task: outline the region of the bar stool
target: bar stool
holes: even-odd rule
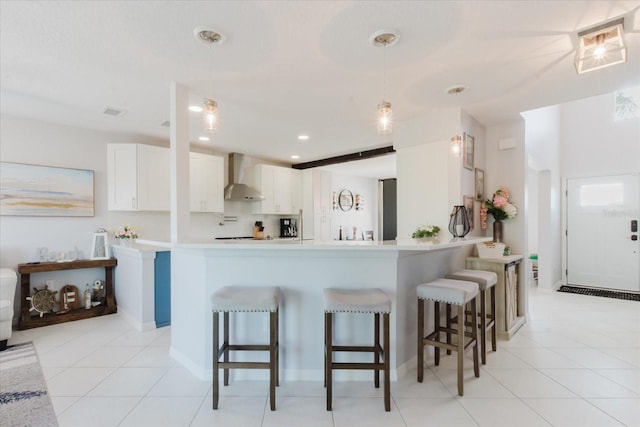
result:
[[[229,369],[270,369],[270,401],[271,411],[275,410],[275,388],[278,384],[278,348],[279,344],[278,331],[279,294],[280,289],[275,287],[226,286],[214,292],[211,298],[211,303],[213,314],[213,410],[217,409],[219,397],[219,369],[224,369],[224,386],[229,385]],[[268,345],[229,344],[229,312],[270,312],[270,337]],[[229,362],[229,351],[269,351],[269,362]],[[223,326],[224,336],[222,346],[219,347],[219,315],[222,311],[224,317]],[[222,356],[224,361],[219,362]]]
[[[486,339],[487,331],[491,330],[491,336],[492,350],[496,352],[497,348],[496,328],[495,324],[496,314],[496,293],[497,273],[480,270],[472,270],[464,269],[445,276],[447,279],[461,280],[473,282],[478,284],[480,296],[480,327],[481,360],[482,364],[486,365]],[[490,288],[490,312],[487,314],[486,299],[486,290]],[[452,318],[448,323],[448,327],[457,322],[457,318]],[[447,317],[451,318],[450,313],[447,313]]]
[[[380,388],[379,371],[384,371],[384,399],[385,411],[390,411],[390,403],[389,318],[391,310],[391,301],[388,295],[380,289],[345,289],[327,288],[323,290],[325,318],[325,380],[327,407],[328,412],[332,410],[332,370],[345,369],[374,370],[374,387]],[[333,313],[374,313],[374,346],[349,346],[333,344]],[[371,352],[374,356],[373,363],[360,362],[338,363],[333,361],[334,352]],[[380,314],[383,314],[383,335],[384,347],[380,346]],[[382,356],[383,362],[379,362]]]
[[[440,348],[457,351],[457,362],[458,394],[463,397],[463,365],[464,353],[469,347],[473,347],[474,375],[479,378],[477,339],[477,324],[476,297],[478,293],[478,285],[472,282],[448,279],[437,279],[417,286],[418,308],[418,317],[417,378],[418,382],[423,382],[424,360],[424,345],[431,345],[435,347],[435,366],[439,365],[440,353]],[[457,306],[458,317],[464,319],[464,309],[466,304],[470,302],[472,315],[471,332],[465,333],[465,322],[458,322],[457,330],[440,326],[440,303]],[[435,324],[434,331],[426,336],[424,334],[424,300],[434,301],[434,320]],[[457,334],[457,345],[440,341],[440,332]],[[470,337],[466,343],[465,337]]]

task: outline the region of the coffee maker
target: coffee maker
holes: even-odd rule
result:
[[[297,237],[297,229],[295,220],[288,218],[280,218],[280,238],[293,237]]]

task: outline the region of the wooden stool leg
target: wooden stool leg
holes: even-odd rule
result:
[[[390,313],[383,313],[384,325],[384,347],[383,351],[384,363],[384,395],[385,411],[389,412],[390,410],[390,342]],[[378,313],[375,315],[379,317]]]
[[[380,346],[380,313],[374,313],[374,363],[378,364],[380,361],[380,354],[379,350]],[[374,384],[375,388],[379,388],[380,382],[380,371],[375,369],[373,370],[374,377]]]
[[[472,338],[475,342],[473,346],[473,351],[474,371],[475,377],[479,377],[480,373],[479,374],[478,351],[478,346],[477,339],[478,333],[477,314],[477,310],[476,299],[474,298],[471,302],[471,306],[472,320],[471,324],[472,328],[471,334]]]
[[[458,307],[457,338],[457,380],[458,394],[463,397],[463,378],[464,342],[465,342],[464,335],[465,326],[464,317],[465,306],[463,304]]]
[[[326,378],[326,400],[327,412],[332,410],[332,339],[332,313],[325,313],[325,330],[326,350],[325,348],[326,358],[325,372]]]
[[[279,386],[279,307],[276,311],[276,364],[275,368],[276,372],[276,386]]]
[[[495,285],[491,287],[490,295],[491,311],[491,317],[493,324],[491,333],[492,349],[493,351],[497,351],[496,324],[496,287]]]
[[[451,306],[450,304],[446,304],[445,314],[446,318],[446,327],[447,329],[451,329]],[[446,336],[447,340],[447,344],[452,344],[451,333],[447,332]],[[447,348],[446,353],[447,355],[451,355],[452,351],[448,349]]]
[[[219,348],[219,312],[213,312],[213,343],[212,347],[213,351],[212,353],[213,357],[213,402],[212,407],[215,411],[218,407],[219,393],[219,376],[218,372]]]
[[[418,299],[418,329],[417,338],[418,336],[417,345],[417,381],[421,383],[423,382],[424,362],[424,300],[419,298]]]
[[[224,332],[224,342],[225,346],[224,355],[224,359],[223,357],[224,362],[229,362],[229,312],[224,312],[223,316],[224,318],[223,324]],[[229,382],[229,370],[227,367],[224,371],[224,386],[228,386]]]
[[[486,313],[486,290],[481,290],[480,293],[480,329],[481,361],[484,366],[486,363]]]
[[[277,379],[277,371],[276,362],[277,354],[276,350],[277,334],[277,312],[270,312],[270,341],[269,348],[270,354],[269,359],[270,381],[270,406],[273,412],[276,408],[275,391]]]
[[[435,333],[434,340],[440,342],[440,303],[434,300],[434,315]],[[440,348],[437,346],[435,346],[434,351],[434,361],[436,366],[440,365],[439,364],[440,358]]]

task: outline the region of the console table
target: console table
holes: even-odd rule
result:
[[[21,330],[94,317],[112,313],[116,313],[117,309],[114,294],[113,269],[117,264],[117,259],[87,260],[80,260],[65,262],[47,262],[18,264],[18,270],[20,274],[21,294],[21,312],[18,327]],[[90,268],[105,268],[105,299],[104,303],[90,309],[79,308],[63,314],[46,313],[42,316],[32,316],[30,310],[31,306],[28,298],[31,294],[30,274],[36,273],[80,269],[87,269]]]
[[[523,259],[523,255],[511,255],[498,258],[486,258],[470,257],[466,259],[466,268],[470,269],[490,271],[497,273],[496,296],[496,324],[498,336],[503,339],[510,339],[525,322],[524,291],[522,280],[521,264]]]

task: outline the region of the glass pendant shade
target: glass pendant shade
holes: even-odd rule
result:
[[[377,132],[380,134],[388,134],[392,133],[393,127],[393,115],[391,107],[391,103],[383,100],[383,102],[378,105],[377,116]]]
[[[460,157],[462,153],[462,139],[460,135],[457,135],[451,138],[451,151],[453,156],[456,157]]]
[[[212,133],[218,131],[218,106],[216,101],[204,97],[203,102],[203,110],[202,114],[203,122],[203,127],[204,131]]]
[[[450,216],[449,226],[448,228],[451,234],[455,237],[464,237],[470,232],[471,228],[468,216],[467,210],[464,206],[460,205],[453,206],[453,210]]]

